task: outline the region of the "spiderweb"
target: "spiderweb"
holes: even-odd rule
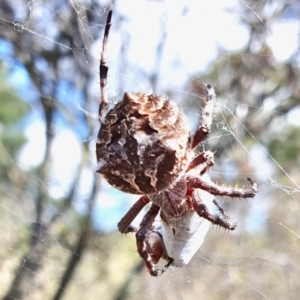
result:
[[[4,299],[279,299],[297,299],[300,291],[299,228],[299,115],[299,21],[300,7],[297,2],[213,1],[202,3],[198,1],[71,1],[27,1],[16,0],[0,2],[0,74],[2,78],[0,86],[2,112],[0,112],[1,238],[0,296]],[[133,235],[121,236],[116,230],[118,221],[138,197],[116,191],[95,173],[95,143],[99,127],[97,116],[99,101],[99,61],[102,37],[107,11],[114,10],[112,27],[108,42],[107,60],[109,67],[107,92],[112,103],[117,102],[125,91],[164,94],[178,102],[186,114],[193,132],[198,124],[205,94],[204,83],[212,83],[219,97],[215,111],[212,132],[203,147],[215,151],[216,164],[210,172],[211,179],[220,184],[244,186],[248,175],[258,181],[259,194],[252,200],[217,198],[226,211],[238,224],[237,229],[229,234],[218,228],[211,227],[203,245],[188,266],[182,269],[171,267],[162,277],[152,278],[147,273],[137,252]],[[134,221],[139,225],[142,214]]]

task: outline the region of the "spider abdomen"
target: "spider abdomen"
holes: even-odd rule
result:
[[[183,115],[177,105],[168,101],[166,98],[142,93],[125,93],[123,100],[117,104],[109,111],[104,120],[98,134],[98,138],[96,147],[96,151],[98,166],[97,172],[101,173],[110,184],[120,190],[128,193],[137,194],[151,194],[162,190],[168,187],[175,182],[184,172],[187,166],[190,147],[190,137],[187,123]]]

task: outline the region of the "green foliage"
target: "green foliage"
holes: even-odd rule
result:
[[[0,101],[1,105],[0,114],[0,122],[6,125],[13,124],[21,119],[28,113],[29,105],[23,101],[18,95],[14,88],[8,83],[7,78],[7,72],[4,67],[0,65]]]
[[[12,86],[8,83],[7,78],[7,72],[5,68],[0,64],[0,101],[1,105],[0,114],[0,163],[1,167],[0,170],[2,177],[9,172],[9,168],[13,167],[11,164],[13,160],[15,160],[17,154],[20,149],[24,144],[26,140],[24,133],[20,128],[17,123],[27,114],[29,109],[29,105],[22,100]]]
[[[269,145],[268,149],[270,154],[276,161],[280,161],[282,167],[288,171],[295,167],[295,162],[299,161],[300,155],[299,151],[300,147],[300,138],[299,140],[300,132],[300,128],[295,126],[289,126],[285,128],[284,135],[281,130],[281,132],[277,134],[273,134],[271,139]]]

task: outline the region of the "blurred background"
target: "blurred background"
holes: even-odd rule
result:
[[[274,1],[234,0],[222,1],[168,0],[70,1],[46,0],[42,1],[2,0],[0,6],[0,236],[0,298],[5,299],[255,299],[298,299],[300,292],[300,221],[299,217],[300,118],[300,33],[300,2],[281,0]],[[99,124],[97,118],[99,102],[99,61],[104,26],[109,8],[114,10],[107,55],[109,70],[107,90],[112,104],[121,99],[124,91],[147,92],[166,95],[181,106],[194,132],[198,124],[205,95],[204,83],[211,83],[219,96],[210,137],[201,148],[214,150],[216,164],[209,174],[215,182],[229,186],[247,185],[246,176],[254,177],[259,185],[259,193],[253,200],[218,198],[218,202],[238,224],[237,230],[229,233],[217,228],[211,227],[204,244],[187,267],[180,269],[171,267],[162,277],[152,278],[147,272],[136,250],[134,234],[122,235],[117,231],[117,223],[138,197],[122,193],[111,187],[96,173],[95,146]],[[136,220],[137,225],[144,212]]]

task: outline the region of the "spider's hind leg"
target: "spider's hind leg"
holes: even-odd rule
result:
[[[98,114],[99,122],[101,123],[104,117],[104,115],[108,102],[107,96],[105,90],[106,85],[107,81],[108,67],[106,63],[105,54],[106,56],[106,46],[109,33],[111,25],[112,11],[113,10],[110,10],[107,17],[104,33],[102,45],[102,50],[100,60],[99,72],[100,74],[100,102]]]

